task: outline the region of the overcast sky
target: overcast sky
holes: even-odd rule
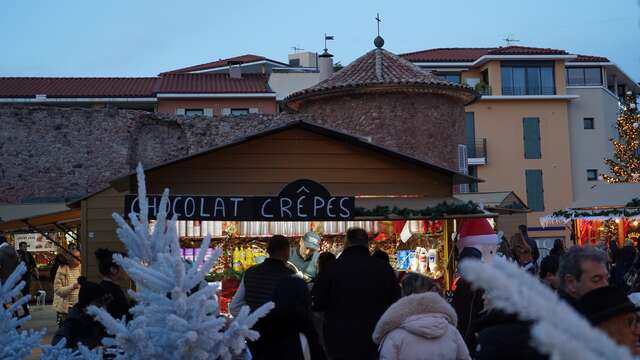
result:
[[[372,41],[376,34],[375,15],[379,11],[382,19],[381,32],[388,50],[399,53],[438,47],[487,47],[504,45],[503,39],[508,35],[520,40],[519,45],[563,49],[575,53],[605,56],[617,64],[636,81],[640,81],[640,0],[522,0],[518,1],[486,0],[482,1],[454,0],[391,1],[387,0],[298,1],[142,0],[3,0],[0,4],[0,76],[150,76],[172,69],[248,53],[285,61],[293,46],[312,51],[322,50],[324,32],[336,36],[330,47],[334,60],[346,64],[373,47]]]

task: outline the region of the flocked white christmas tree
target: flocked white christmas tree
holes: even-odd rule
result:
[[[501,258],[496,258],[490,263],[485,263],[475,260],[465,260],[459,266],[463,278],[470,282],[473,286],[484,290],[484,295],[492,306],[511,314],[516,314],[520,320],[533,321],[532,331],[532,343],[542,353],[549,354],[552,360],[569,360],[578,359],[593,360],[598,359],[627,360],[634,359],[629,350],[618,345],[603,332],[592,326],[570,306],[559,298],[551,289],[513,263]]]
[[[30,296],[27,296],[19,298],[22,289],[25,285],[25,281],[21,281],[23,275],[26,271],[26,267],[24,263],[20,263],[17,267],[4,283],[0,283],[0,359],[23,359],[31,354],[33,348],[38,346],[41,338],[44,334],[44,331],[34,331],[32,330],[20,332],[16,329],[30,319],[29,316],[18,319],[15,315],[20,307],[29,301]],[[3,304],[11,304],[8,308],[4,309]]]
[[[98,319],[113,337],[102,341],[109,347],[106,351],[114,354],[119,359],[229,359],[242,353],[246,346],[246,340],[256,340],[260,335],[250,328],[273,308],[273,303],[268,303],[251,313],[246,305],[237,317],[232,320],[220,315],[216,295],[216,288],[206,283],[205,277],[214,265],[221,253],[220,249],[216,249],[211,257],[205,260],[205,255],[210,246],[211,236],[207,235],[202,242],[199,254],[192,267],[186,265],[181,256],[180,245],[176,230],[176,216],[168,221],[166,212],[169,190],[164,191],[153,229],[150,228],[144,173],[140,164],[137,170],[138,190],[140,213],[129,213],[130,225],[118,214],[112,215],[119,226],[117,234],[128,250],[128,257],[114,255],[114,261],[122,267],[136,284],[136,291],[128,291],[138,304],[132,308],[133,319],[127,323],[122,319],[115,319],[102,309],[90,307],[88,311]]]

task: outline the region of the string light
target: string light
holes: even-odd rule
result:
[[[619,134],[619,140],[611,139],[614,150],[614,159],[606,159],[605,163],[610,167],[611,175],[603,175],[603,179],[609,183],[619,183],[640,182],[640,114],[638,114],[636,103],[637,97],[633,94],[629,92],[624,96],[622,107],[617,120],[616,127]]]

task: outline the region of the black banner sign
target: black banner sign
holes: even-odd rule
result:
[[[355,199],[351,196],[333,196],[320,184],[311,180],[298,180],[285,186],[277,197],[216,196],[184,195],[170,195],[167,207],[169,219],[176,213],[178,220],[257,221],[301,221],[324,220],[350,220],[354,217]],[[149,207],[149,218],[154,220],[160,206],[161,195],[148,195]],[[126,195],[124,213],[128,214],[132,211],[139,212],[138,195]]]

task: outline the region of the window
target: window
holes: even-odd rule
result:
[[[436,75],[445,80],[452,83],[459,84],[461,83],[461,74],[459,73],[437,73]]]
[[[232,108],[231,111],[231,116],[237,116],[248,115],[250,112],[251,111],[247,108]]]
[[[600,67],[572,67],[566,69],[567,75],[567,84],[570,86],[597,86],[602,85],[602,72]]]
[[[533,63],[520,63],[516,62],[510,63],[507,62],[502,64],[501,70],[502,84],[502,95],[555,95],[555,84],[553,66],[553,62]]]
[[[204,109],[185,109],[185,116],[203,116],[204,114]]]
[[[527,203],[529,208],[534,211],[544,211],[544,200],[543,177],[542,170],[525,170],[527,200]]]
[[[289,59],[289,65],[293,67],[300,67],[300,59]]]
[[[594,118],[589,117],[583,119],[584,125],[584,129],[594,129]]]
[[[539,118],[532,118],[523,118],[523,130],[524,152],[524,159],[541,159],[541,146]]]
[[[598,179],[598,170],[596,169],[588,169],[587,172],[587,180],[590,181],[597,181]]]

